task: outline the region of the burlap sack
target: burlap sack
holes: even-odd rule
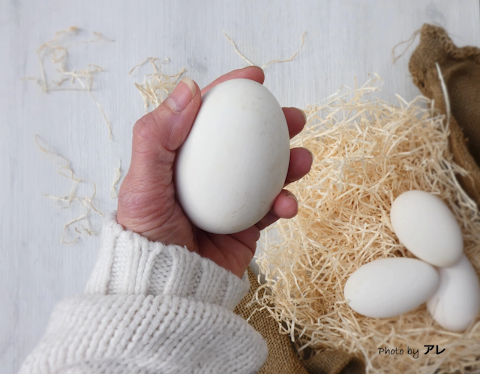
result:
[[[300,361],[298,356],[290,341],[290,337],[279,333],[279,328],[278,324],[269,314],[265,309],[254,313],[249,322],[263,337],[266,340],[268,348],[268,356],[266,361],[259,373],[264,374],[356,374],[361,374],[365,373],[364,364],[362,360],[341,351],[334,350],[322,352],[305,361]],[[254,274],[248,269],[249,280],[251,284],[250,291],[235,309],[234,312],[245,319],[249,318],[255,310],[255,306],[247,306],[252,299],[255,292],[260,286]]]
[[[459,181],[468,194],[480,205],[480,169],[477,165],[480,161],[480,49],[473,47],[457,48],[443,29],[439,27],[426,24],[422,27],[420,44],[413,53],[409,63],[409,68],[414,82],[424,95],[434,100],[436,106],[443,114],[447,110],[435,62],[438,63],[448,92],[451,109],[450,128],[450,148],[455,162],[468,171],[469,177],[458,176]],[[322,352],[305,361],[300,360],[288,337],[280,334],[277,322],[269,316],[268,311],[264,310],[255,313],[249,322],[266,340],[269,351],[267,360],[259,373],[266,374],[296,373],[301,374],[361,374],[365,372],[364,361],[340,351],[335,350]],[[251,288],[250,292],[235,309],[235,313],[247,319],[256,307],[247,307],[259,285],[253,273],[249,270]]]
[[[434,100],[436,106],[442,113],[446,113],[446,106],[436,64],[438,62],[447,89],[451,108],[450,129],[450,148],[455,162],[468,171],[470,177],[457,176],[458,180],[470,197],[480,205],[480,170],[478,166],[480,162],[480,48],[468,46],[461,48],[456,47],[444,29],[428,24],[424,24],[421,30],[420,43],[411,56],[409,67],[414,83],[424,95]]]

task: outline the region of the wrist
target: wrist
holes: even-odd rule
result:
[[[153,242],[142,236],[129,230],[125,230],[117,221],[115,212],[106,216],[104,228],[102,232],[102,242],[98,260],[87,286],[87,293],[116,294],[170,295],[183,297],[219,305],[232,310],[248,291],[249,285],[248,278],[244,275],[240,278],[209,260],[201,257],[197,254],[177,245],[168,245],[158,242]]]

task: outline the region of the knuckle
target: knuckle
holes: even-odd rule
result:
[[[141,176],[137,175],[134,176],[127,172],[125,179],[120,188],[119,192],[118,201],[118,205],[125,209],[129,211],[133,211],[140,210],[149,205],[151,201],[150,197],[152,193],[150,184],[146,178],[142,178]]]
[[[134,138],[150,141],[156,136],[155,126],[155,122],[151,114],[149,113],[137,121],[133,127],[133,132]]]
[[[175,153],[164,147],[164,143],[168,142],[168,135],[153,115],[149,113],[137,121],[133,127],[133,153],[140,155],[147,156],[147,159],[151,159],[153,153],[155,156],[155,161],[158,165],[168,169],[173,162]]]
[[[127,211],[131,212],[146,211],[150,210],[154,207],[163,206],[168,206],[170,200],[175,200],[170,197],[174,194],[172,185],[166,180],[153,180],[148,176],[135,175],[135,177],[126,179],[119,190],[118,202],[118,206]]]
[[[119,192],[118,201],[118,205],[123,210],[127,212],[135,212],[144,209],[148,203],[145,198],[145,194],[133,191],[128,188],[121,188]]]

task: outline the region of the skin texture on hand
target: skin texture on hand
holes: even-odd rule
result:
[[[280,218],[291,218],[297,214],[297,202],[294,196],[286,190],[282,190],[269,213],[255,225],[243,231],[228,235],[212,234],[199,229],[191,224],[175,197],[175,187],[173,181],[173,165],[177,151],[187,137],[201,104],[201,96],[216,85],[230,79],[250,79],[263,84],[264,78],[263,70],[257,67],[248,67],[225,74],[200,91],[198,85],[186,76],[181,80],[172,93],[158,108],[142,117],[133,127],[132,156],[130,167],[119,190],[117,221],[126,229],[138,233],[152,241],[184,246],[203,257],[208,258],[241,278],[255,252],[256,243],[260,236],[260,231]],[[285,185],[301,178],[309,172],[312,162],[312,155],[307,149],[295,148],[290,151],[290,162]],[[299,133],[305,125],[305,117],[302,111],[295,108],[283,108],[291,138]]]

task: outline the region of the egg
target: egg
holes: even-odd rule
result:
[[[463,252],[463,240],[461,230],[454,216],[445,203],[437,197],[424,191],[412,190],[404,193],[397,197],[392,205],[390,217],[393,229],[402,244],[417,257],[437,267],[451,266],[458,262]]]
[[[255,224],[268,213],[285,182],[289,164],[290,151],[288,126],[282,108],[271,92],[261,84],[248,79],[233,79],[217,85],[202,97],[202,104],[187,139],[180,148],[176,157],[174,172],[176,196],[184,212],[194,225],[205,231],[218,234],[227,234],[239,232]]]
[[[434,320],[445,329],[453,331],[464,331],[476,317],[480,311],[480,286],[478,277],[472,265],[466,256],[462,255],[458,263],[450,267],[439,268],[438,271],[440,275],[440,285],[433,297],[428,300],[427,307]]]
[[[367,317],[382,318],[394,317],[412,310],[416,308],[433,296],[439,285],[439,276],[435,268],[420,260],[408,258],[387,258],[376,260],[362,266],[353,273],[346,282],[344,289],[344,296],[349,306],[355,311]]]

